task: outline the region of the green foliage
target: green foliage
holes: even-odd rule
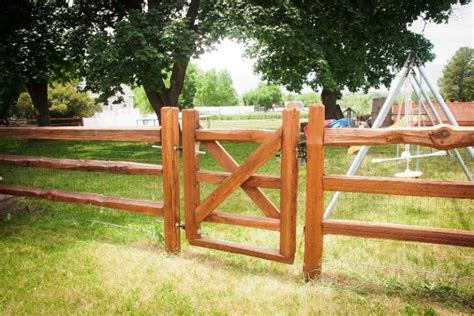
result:
[[[143,87],[141,86],[133,89],[134,99],[134,105],[139,109],[141,113],[148,114],[153,113],[154,111],[148,99],[145,91]]]
[[[182,91],[179,97],[178,103],[179,109],[191,108],[195,105],[221,106],[228,105],[236,105],[238,101],[237,95],[232,86],[232,81],[229,74],[226,70],[219,72],[212,70],[207,72],[203,72],[195,64],[189,64]],[[135,97],[135,103],[142,113],[153,113],[154,110],[149,101],[144,89],[141,85],[133,90]]]
[[[355,92],[360,88],[378,87],[382,85],[389,85],[397,68],[402,66],[410,49],[416,50],[419,56],[427,62],[435,57],[431,52],[432,44],[423,36],[408,30],[409,25],[421,16],[427,21],[444,22],[451,11],[451,6],[458,2],[453,0],[426,2],[404,0],[395,2],[380,1],[354,1],[346,0],[337,2],[319,1],[274,1],[265,4],[260,1],[255,1],[256,5],[247,5],[242,10],[241,20],[234,35],[243,39],[254,39],[248,50],[249,55],[257,59],[255,70],[262,74],[264,79],[284,85],[291,91],[300,91],[305,84],[316,90],[322,87],[334,92],[341,91],[345,88]]]
[[[74,73],[80,58],[79,52],[71,50],[70,39],[70,31],[75,21],[66,1],[2,1],[0,8],[0,30],[2,35],[0,41],[0,81],[0,85],[15,79],[18,85],[25,85],[28,80],[42,81],[63,80],[70,78]]]
[[[183,88],[179,97],[178,101],[178,105],[180,109],[188,108],[192,108],[194,105],[194,99],[196,94],[198,81],[200,76],[202,72],[196,65],[191,63],[188,67],[184,81]]]
[[[238,105],[238,97],[233,87],[232,80],[228,71],[227,70],[217,71],[214,69],[205,72],[198,76],[198,80],[196,86],[196,91],[194,99],[194,104],[200,106],[221,106]]]
[[[252,105],[260,107],[266,109],[271,109],[273,105],[280,105],[282,102],[282,98],[283,96],[280,87],[276,85],[260,83],[257,88],[248,92],[243,96],[244,104],[248,106]]]
[[[438,81],[442,94],[445,99],[467,102],[466,101],[474,101],[474,49],[467,47],[461,47],[455,53],[443,70],[443,75]]]
[[[226,4],[219,1],[193,1],[148,1],[146,10],[142,2],[126,2],[126,12],[122,15],[120,11],[113,11],[109,14],[116,16],[112,25],[114,33],[105,28],[96,31],[89,42],[87,48],[89,52],[86,68],[84,72],[87,77],[88,88],[102,94],[101,101],[121,90],[120,84],[127,84],[131,86],[143,86],[152,101],[154,110],[159,114],[158,108],[165,105],[172,106],[177,106],[190,58],[199,56],[222,36],[226,29],[224,15]],[[191,106],[194,94],[192,85],[187,85],[180,106]],[[138,3],[138,6],[130,6],[131,3]],[[96,15],[102,14],[99,10]]]
[[[72,83],[61,84],[57,83],[48,89],[48,101],[50,108],[51,117],[63,118],[68,117],[89,117],[101,110],[101,106],[86,93],[84,92],[78,92],[76,88]],[[15,107],[13,109],[15,116],[23,118],[35,118],[36,114],[30,97],[28,93],[25,92],[20,94]]]

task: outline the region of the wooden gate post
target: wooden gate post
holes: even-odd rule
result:
[[[197,174],[199,167],[198,144],[196,140],[196,131],[199,127],[199,111],[192,109],[183,110],[182,132],[183,130],[183,165],[184,187],[185,224],[186,238],[189,240],[200,238],[199,229],[195,219],[195,210],[200,202],[200,185],[197,179]]]
[[[315,106],[310,106],[306,145],[307,147],[307,167],[306,192],[305,235],[304,262],[303,270],[305,279],[310,280],[320,275],[323,247],[323,240],[322,223],[324,212],[324,194],[323,185],[324,163],[324,106],[319,105]]]
[[[280,230],[281,234],[280,241],[280,254],[290,259],[289,262],[293,262],[296,248],[296,222],[297,200],[298,169],[297,150],[299,138],[299,111],[295,108],[291,109],[285,109],[283,112],[282,124],[281,167],[281,180],[280,203]]]
[[[165,250],[171,254],[180,250],[180,235],[179,192],[179,157],[178,153],[179,141],[179,126],[178,117],[179,109],[172,107],[166,107],[161,110],[162,123],[161,130],[162,157],[163,173],[163,187],[164,195],[163,199],[164,205],[164,222]]]

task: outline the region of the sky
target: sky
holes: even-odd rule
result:
[[[442,24],[428,23],[425,27],[423,21],[417,21],[410,27],[414,32],[421,33],[424,28],[424,34],[434,45],[435,60],[425,65],[427,73],[432,82],[436,83],[441,74],[443,68],[447,62],[454,54],[458,48],[466,46],[471,48],[474,47],[474,2],[464,6],[455,6],[447,24]],[[260,81],[260,77],[253,72],[253,60],[244,57],[244,45],[225,38],[220,44],[216,45],[216,49],[210,52],[203,54],[200,58],[193,61],[203,70],[208,70],[214,68],[219,70],[226,69],[230,72],[236,92],[240,95],[256,87]]]

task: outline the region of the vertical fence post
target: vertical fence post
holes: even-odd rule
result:
[[[197,110],[189,109],[183,111],[183,119],[182,123],[183,129],[183,159],[184,189],[185,223],[186,238],[189,240],[200,238],[199,227],[196,223],[195,218],[195,212],[200,200],[200,185],[196,178],[199,167],[198,144],[196,140],[196,131],[199,127],[199,113]]]
[[[305,226],[305,237],[304,260],[303,272],[306,280],[310,280],[320,275],[323,247],[323,242],[322,221],[324,213],[324,195],[323,184],[324,162],[324,105],[310,106],[306,145],[307,147],[307,160],[306,199]]]
[[[163,169],[164,213],[164,222],[165,248],[167,252],[173,253],[180,250],[180,229],[179,225],[180,221],[179,206],[179,157],[178,153],[179,139],[179,126],[178,117],[179,109],[172,107],[166,107],[161,110],[162,123],[161,130],[162,158]]]
[[[297,151],[299,136],[299,111],[295,108],[291,109],[285,109],[283,112],[282,126],[281,167],[281,180],[280,203],[280,254],[288,258],[293,262],[296,248],[296,221],[297,199],[298,168]]]

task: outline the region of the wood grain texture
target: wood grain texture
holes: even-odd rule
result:
[[[450,229],[430,228],[408,225],[387,224],[345,220],[323,220],[323,234],[338,235],[360,237],[383,239],[407,241],[451,245],[469,247],[474,247],[474,232]]]
[[[384,145],[401,143],[422,145],[444,150],[465,147],[474,145],[474,127],[455,127],[448,125],[438,125],[440,126],[421,128],[395,128],[373,129],[352,128],[344,129],[328,129],[325,131],[324,142],[326,146],[345,146],[368,145]]]
[[[405,179],[382,177],[350,176],[337,176],[332,175],[325,176],[323,182],[324,190],[333,191],[382,194],[413,196],[423,196],[451,198],[474,199],[474,183],[470,182],[430,180],[414,179]]]
[[[151,215],[159,216],[163,216],[163,204],[156,201],[124,198],[91,193],[85,193],[64,191],[52,189],[42,189],[29,187],[19,186],[0,184],[0,193],[4,194],[29,197],[40,198],[55,201],[98,206],[129,211]]]
[[[251,199],[262,211],[267,217],[275,218],[279,218],[279,213],[278,209],[274,204],[264,193],[261,189],[249,186],[245,186],[245,182],[240,186],[243,190]],[[202,142],[208,153],[209,153],[228,171],[234,171],[238,169],[239,165],[225,149],[217,142],[209,142]]]
[[[96,128],[74,127],[0,127],[0,138],[31,139],[64,140],[86,140],[109,141],[151,142],[157,142],[161,141],[161,128]]]
[[[216,211],[207,217],[205,221],[208,222],[225,224],[241,226],[245,227],[256,228],[275,231],[280,231],[280,223],[279,219],[269,218],[255,217],[257,216],[239,215],[217,211]]]
[[[250,176],[248,180],[244,182],[244,185],[248,187],[273,188],[281,188],[281,181],[280,177],[275,176],[263,175],[256,175],[254,176]],[[228,172],[209,171],[203,170],[202,171],[198,171],[196,177],[198,182],[204,183],[215,184],[220,184],[232,173]]]
[[[228,141],[245,142],[262,143],[269,139],[275,132],[271,130],[228,130],[208,129],[204,129],[196,131],[196,139],[199,141]]]
[[[290,264],[292,263],[289,259],[281,255],[277,249],[273,249],[255,246],[245,245],[237,243],[210,239],[204,238],[191,240],[188,242],[193,245],[207,248],[239,254],[246,255],[269,260]]]
[[[230,176],[204,200],[196,209],[196,222],[201,222],[209,215],[233,192],[238,188],[276,152],[280,149],[280,141],[282,129],[280,128],[266,141],[259,146],[242,164],[239,168],[232,172]]]
[[[324,196],[323,185],[324,163],[324,149],[323,145],[325,128],[324,130],[324,106],[321,105],[317,106],[310,106],[307,143],[306,141],[307,153],[306,200],[304,239],[305,237],[304,260],[303,270],[305,279],[309,280],[313,279],[321,274],[321,268],[323,249],[323,244],[322,221],[324,213]]]
[[[180,237],[179,188],[179,156],[178,154],[179,138],[178,108],[172,107],[165,107],[161,109],[162,125],[162,138],[161,142],[162,146],[163,178],[163,184],[164,224],[165,246],[166,252],[173,253],[180,250]]]
[[[55,169],[85,171],[110,173],[134,175],[139,175],[162,176],[162,166],[150,164],[119,161],[86,160],[63,159],[35,156],[2,155],[0,155],[0,164],[9,165],[29,167]]]
[[[288,258],[293,262],[296,249],[296,222],[297,200],[298,171],[297,150],[299,138],[299,111],[295,108],[288,108],[283,111],[282,118],[281,159],[281,178],[280,201],[280,254]]]
[[[192,109],[187,109],[182,112],[183,116],[182,127],[183,160],[184,195],[185,221],[185,225],[186,237],[188,240],[193,239],[200,238],[199,228],[199,224],[196,223],[195,214],[196,209],[200,202],[200,185],[197,178],[197,174],[199,170],[199,156],[197,152],[199,148],[199,144],[196,140],[196,131],[199,127],[199,111]]]

